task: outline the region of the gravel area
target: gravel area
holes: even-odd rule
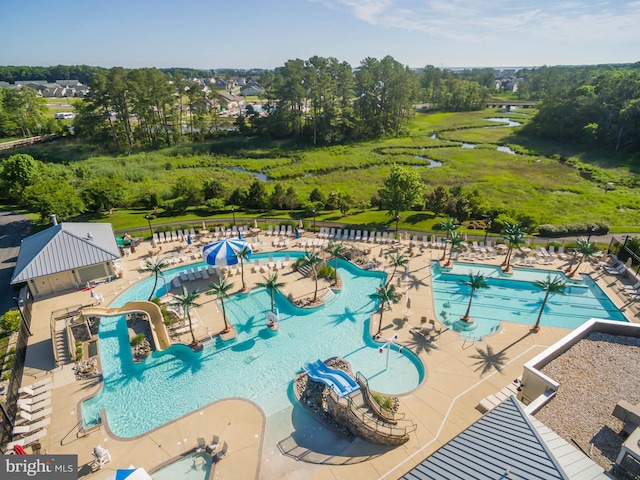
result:
[[[594,333],[579,342],[565,353],[542,368],[542,372],[560,383],[556,397],[534,416],[554,431],[572,445],[576,443],[590,454],[593,460],[608,471],[614,463],[624,440],[619,434],[623,427],[622,422],[611,415],[615,406],[622,398],[634,405],[640,403],[640,338]]]

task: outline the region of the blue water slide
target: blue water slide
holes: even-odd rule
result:
[[[323,383],[331,388],[340,396],[345,396],[350,394],[359,389],[359,386],[352,377],[342,370],[328,367],[325,363],[318,359],[317,361],[310,363],[304,368],[310,378],[314,381]]]

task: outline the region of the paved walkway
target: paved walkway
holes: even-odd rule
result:
[[[78,431],[80,401],[98,392],[102,385],[94,380],[75,380],[70,364],[54,368],[50,330],[51,312],[60,308],[93,302],[89,292],[75,292],[36,302],[23,384],[30,384],[48,375],[53,375],[52,421],[42,445],[47,453],[78,453],[81,478],[104,479],[115,469],[134,465],[151,469],[194,448],[198,437],[210,438],[217,434],[229,443],[229,455],[216,466],[214,478],[279,479],[397,478],[481,416],[476,407],[481,399],[504,388],[522,373],[524,363],[567,334],[568,330],[543,326],[539,333],[532,334],[527,326],[503,321],[499,331],[474,344],[464,342],[456,332],[444,329],[437,337],[435,344],[410,334],[410,327],[419,325],[421,317],[436,318],[431,290],[431,261],[440,257],[442,251],[403,247],[410,261],[407,271],[410,281],[399,283],[410,297],[412,314],[406,322],[405,301],[400,302],[384,315],[383,335],[398,333],[399,341],[414,350],[426,366],[426,379],[417,389],[400,397],[400,410],[419,426],[409,442],[397,448],[387,448],[369,444],[359,439],[349,442],[328,432],[297,405],[285,405],[282,411],[267,418],[255,404],[242,399],[228,399],[216,402],[136,439],[122,440],[115,437],[103,426],[86,436]],[[96,291],[103,295],[107,305],[128,286],[149,274],[139,272],[140,260],[148,255],[150,244],[142,244],[133,255],[123,258],[124,276],[117,281],[97,286]],[[205,339],[223,329],[223,318],[212,296],[197,313],[199,320],[196,335]],[[283,269],[281,279],[286,282],[285,294],[291,293],[295,298],[313,295],[314,281]],[[92,448],[99,443],[110,450],[112,461],[101,471],[93,473],[90,467]],[[616,293],[621,280],[594,270],[592,264],[584,264],[581,269],[591,274],[607,293]],[[638,321],[638,307],[615,295],[613,300],[632,321]],[[361,247],[371,249],[370,258],[386,262],[381,253],[390,247],[368,244]],[[245,269],[245,279],[250,288],[263,279],[263,274]],[[565,265],[558,260],[545,268],[561,269]],[[189,285],[205,288],[207,281],[201,280]],[[233,278],[237,289],[241,288],[240,275]],[[372,324],[377,326],[378,314],[374,314]],[[499,257],[487,263],[499,263],[503,258]],[[170,247],[163,245],[163,254]],[[190,340],[188,333],[182,340]]]

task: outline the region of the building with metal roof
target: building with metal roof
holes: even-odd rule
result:
[[[22,241],[13,275],[11,281],[12,285],[27,283],[35,298],[84,287],[90,281],[114,276],[121,256],[115,237],[112,225],[108,223],[60,223],[26,238]]]
[[[400,478],[407,480],[531,480],[578,479],[589,480],[609,478],[602,468],[525,412],[522,405],[515,397],[511,396]]]

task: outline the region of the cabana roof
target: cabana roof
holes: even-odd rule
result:
[[[60,223],[22,240],[18,257],[11,281],[11,285],[28,281],[32,279],[75,269],[117,260],[121,258],[120,251],[116,242],[112,225],[108,223]]]

